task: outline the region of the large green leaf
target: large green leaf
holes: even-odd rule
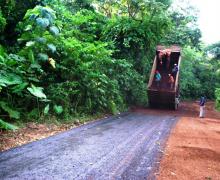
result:
[[[49,111],[50,105],[49,107],[49,103],[44,109],[44,114],[47,115]]]
[[[35,45],[35,41],[28,41],[27,43],[26,41],[26,46],[29,47],[34,46]]]
[[[32,25],[27,25],[24,30],[24,31],[28,31],[32,29]]]
[[[35,62],[34,55],[32,50],[31,49],[28,53],[28,57],[32,64]]]
[[[17,62],[25,62],[25,58],[21,56],[14,54],[9,54],[9,59],[11,59]]]
[[[43,53],[39,53],[38,56],[39,59],[43,61],[47,61],[48,59],[48,55]]]
[[[2,73],[0,73],[0,85],[4,86],[8,85],[12,85],[21,84],[22,82],[22,81],[21,77],[13,73],[8,73],[4,72],[4,74]]]
[[[9,106],[6,102],[2,101],[0,101],[0,107],[9,114],[10,118],[12,118],[19,119],[20,117],[20,113],[19,112],[15,110],[10,107]]]
[[[47,46],[49,50],[53,53],[56,52],[56,46],[52,44],[48,44]]]
[[[23,91],[28,85],[28,83],[26,82],[19,84],[13,87],[12,90],[13,93],[19,93]]]
[[[112,101],[110,101],[108,106],[109,106],[110,111],[111,111],[115,116],[118,112],[116,104]]]
[[[64,111],[63,110],[62,106],[54,105],[54,107],[53,108],[56,114],[60,114]]]
[[[32,86],[26,89],[30,92],[30,93],[36,97],[41,98],[45,98],[46,100],[46,96],[43,92],[43,88],[41,87],[37,87],[33,85],[30,85]]]
[[[2,120],[1,118],[0,121],[0,129],[13,130],[15,130],[19,128],[15,126]]]
[[[220,76],[220,70],[219,68],[216,72],[216,74],[219,78]]]

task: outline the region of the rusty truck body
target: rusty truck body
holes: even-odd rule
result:
[[[149,106],[155,108],[159,107],[163,107],[173,109],[177,110],[176,109],[178,108],[179,100],[179,74],[181,59],[181,51],[180,47],[176,46],[172,46],[168,48],[167,48],[163,46],[157,46],[156,50],[156,54],[154,60],[147,88],[149,102]],[[171,89],[169,82],[169,78],[168,74],[172,74],[172,70],[175,64],[178,68],[178,70],[174,77],[174,81],[173,86]],[[157,82],[156,84],[155,77],[155,72],[158,71],[161,75],[161,80],[158,86]]]

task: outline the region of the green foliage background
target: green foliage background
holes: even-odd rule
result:
[[[71,1],[67,0],[47,0],[29,1],[2,0],[0,4],[0,95],[0,128],[16,129],[5,122],[27,121],[37,121],[54,115],[62,120],[69,119],[73,116],[81,114],[94,114],[101,112],[115,114],[126,109],[131,105],[146,106],[147,102],[146,87],[155,52],[155,46],[161,43],[166,45],[177,44],[183,47],[183,58],[181,70],[181,93],[183,98],[196,98],[203,94],[210,98],[214,98],[215,88],[219,87],[220,70],[218,54],[209,59],[207,53],[218,53],[218,44],[211,46],[205,51],[200,41],[201,33],[196,23],[196,17],[193,13],[195,9],[186,9],[185,13],[172,9],[172,1],[168,0],[132,1],[128,0],[110,1],[80,0]],[[216,89],[217,100],[220,95]]]

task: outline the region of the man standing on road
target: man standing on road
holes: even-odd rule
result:
[[[200,112],[199,116],[200,118],[204,118],[204,111],[206,100],[204,96],[201,96],[199,106],[200,104]]]

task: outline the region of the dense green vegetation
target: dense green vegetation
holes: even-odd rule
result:
[[[208,99],[212,99],[214,98],[214,94],[215,88],[220,87],[220,74],[218,73],[220,68],[220,64],[218,60],[209,58],[201,51],[199,51],[191,47],[185,47],[183,50],[183,59],[181,67],[181,93],[183,97],[183,98],[187,98],[192,99],[197,98],[202,95],[205,95]]]
[[[220,112],[220,42],[216,42],[218,43],[215,43],[207,47],[206,48],[207,55],[208,54],[212,56],[211,60],[213,67],[216,67],[213,69],[213,73],[215,73],[215,76],[213,77],[216,77],[215,82],[216,83],[214,87],[216,87],[215,93],[216,105],[217,110],[219,110]]]
[[[126,0],[111,1],[77,0],[73,1],[67,0],[19,0],[2,0],[0,4],[0,119],[0,128],[13,129],[14,127],[4,122],[27,121],[37,121],[53,115],[62,120],[69,119],[73,116],[84,114],[94,114],[101,112],[114,114],[126,109],[131,105],[147,106],[146,85],[151,67],[156,45],[161,43],[166,45],[177,44],[183,46],[183,62],[181,70],[181,92],[183,98],[197,98],[203,93],[209,98],[214,98],[215,88],[219,87],[220,71],[219,57],[216,53],[213,59],[208,58],[200,41],[201,33],[196,24],[196,17],[193,13],[194,9],[179,10],[173,9],[171,0],[151,0],[147,1],[141,0],[136,1]],[[211,53],[217,52],[214,46],[208,48],[206,52]],[[217,100],[220,94],[216,89]]]

